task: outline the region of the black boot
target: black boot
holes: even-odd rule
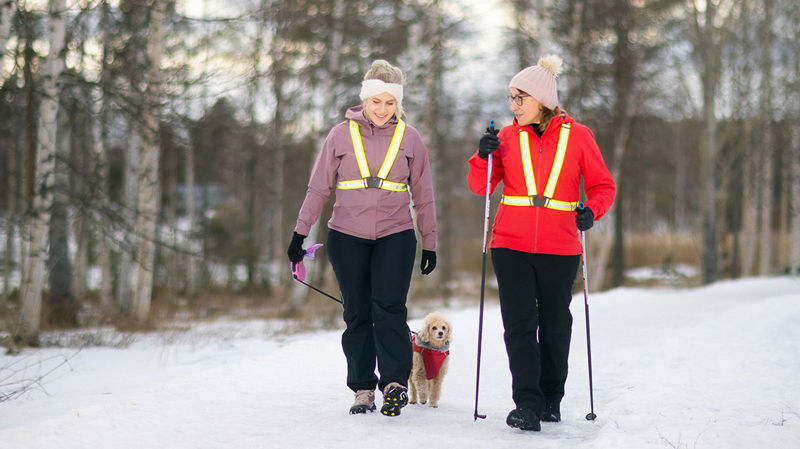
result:
[[[381,414],[388,416],[396,416],[400,414],[400,409],[407,405],[408,401],[407,388],[399,383],[393,382],[385,386],[383,395],[384,399],[384,403],[381,409]]]
[[[560,404],[557,402],[546,402],[544,410],[541,420],[545,422],[560,422],[561,418],[560,411]]]
[[[508,426],[524,430],[541,431],[540,418],[533,410],[525,408],[516,408],[509,413],[506,421]]]

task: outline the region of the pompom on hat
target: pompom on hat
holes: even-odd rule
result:
[[[513,77],[509,84],[509,88],[515,88],[532,96],[548,109],[554,110],[558,105],[558,101],[556,80],[561,71],[563,61],[559,56],[550,54],[542,57],[538,60],[536,65],[528,67],[522,70]]]

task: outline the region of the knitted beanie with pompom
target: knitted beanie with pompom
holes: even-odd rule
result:
[[[522,70],[513,77],[509,84],[509,88],[515,88],[530,95],[549,109],[554,110],[558,105],[558,101],[556,81],[559,74],[560,74],[563,62],[559,56],[550,54],[542,57],[538,61],[536,65],[528,67]]]

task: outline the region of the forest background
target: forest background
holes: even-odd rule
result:
[[[358,99],[359,80],[373,59],[386,59],[407,71],[405,110],[429,148],[435,181],[439,230],[439,265],[432,275],[414,278],[412,297],[447,302],[458,294],[478,295],[484,200],[466,189],[466,164],[490,118],[508,125],[507,82],[514,73],[550,52],[566,60],[559,82],[560,106],[592,129],[619,189],[611,212],[589,232],[590,279],[593,291],[635,283],[629,269],[652,265],[688,284],[706,284],[721,279],[799,271],[800,247],[800,4],[795,0],[491,0],[245,0],[234,2],[219,0],[0,0],[0,335],[8,348],[39,344],[42,329],[108,324],[147,329],[167,318],[236,313],[288,316],[329,307],[334,317],[338,306],[290,279],[285,251],[305,192],[310,167],[326,133]],[[324,251],[310,267],[310,283],[334,293],[336,288]],[[329,207],[307,241],[323,241]]]

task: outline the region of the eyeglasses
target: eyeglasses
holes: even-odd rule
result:
[[[517,106],[521,106],[523,103],[525,98],[530,97],[530,95],[526,95],[520,94],[518,95],[512,95],[508,96],[508,99],[512,102],[516,104]]]

